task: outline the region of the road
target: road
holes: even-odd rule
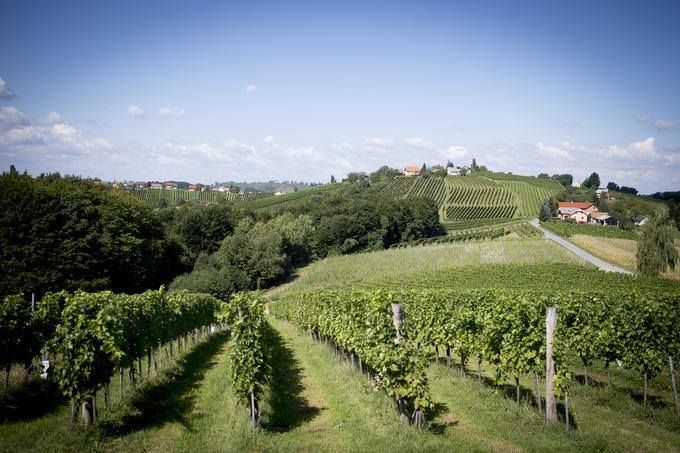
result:
[[[598,268],[607,272],[616,272],[629,275],[633,275],[632,272],[606,262],[592,255],[570,242],[541,227],[538,219],[531,220],[531,225],[540,230],[546,237],[580,257],[598,267]]]

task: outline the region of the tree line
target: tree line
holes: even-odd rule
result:
[[[36,177],[12,169],[0,175],[0,287],[0,296],[35,293],[39,300],[46,292],[85,290],[90,291],[108,290],[131,294],[172,282],[173,287],[209,292],[224,300],[233,291],[266,287],[285,281],[297,267],[326,256],[387,248],[396,243],[444,234],[434,202],[426,199],[389,200],[382,198],[368,181],[339,185],[338,189],[290,206],[273,210],[252,210],[227,202],[206,204],[186,203],[180,206],[153,210],[128,194],[78,177],[44,173]]]

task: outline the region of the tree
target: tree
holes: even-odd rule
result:
[[[331,175],[330,182],[331,184],[336,182],[336,177],[335,179],[334,175]]]
[[[638,192],[637,189],[630,187],[625,186],[621,186],[619,189],[620,192],[629,194],[633,195],[637,195]]]
[[[478,166],[475,158],[473,158],[471,165],[471,169],[472,171],[476,171],[480,168]]]
[[[614,182],[608,182],[607,186],[606,186],[609,191],[619,191],[619,185]]]
[[[677,228],[680,229],[680,203],[675,202],[675,201],[671,199],[667,201],[668,211],[669,218],[672,220]]]
[[[399,170],[391,168],[387,166],[383,166],[368,176],[370,182],[373,183],[383,182],[387,182],[394,179],[395,177],[399,175]]]
[[[597,189],[598,188],[600,184],[600,180],[599,175],[595,172],[593,172],[590,176],[583,181],[582,185],[585,187],[593,189]]]
[[[637,243],[637,269],[643,275],[653,277],[657,276],[668,268],[673,270],[678,260],[678,253],[674,246],[674,227],[672,222],[664,222],[659,216],[652,216],[642,228],[642,232]]]
[[[543,179],[548,179],[551,177],[546,173],[541,173],[536,177]]]
[[[543,200],[543,202],[541,208],[539,212],[539,220],[544,222],[550,220],[551,216],[551,210],[549,202],[547,198]]]
[[[573,181],[573,176],[569,174],[554,174],[550,179],[557,180],[565,187],[569,187],[572,185]]]

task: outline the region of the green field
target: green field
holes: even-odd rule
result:
[[[125,190],[142,201],[150,204],[154,204],[164,200],[170,205],[174,205],[182,201],[218,202],[223,200],[232,201],[238,201],[267,198],[274,195],[271,193],[248,193],[244,194],[217,192],[210,191],[208,192],[192,191],[181,189],[155,189],[134,188]]]
[[[541,226],[555,234],[569,238],[575,235],[582,235],[609,238],[636,240],[637,236],[635,230],[625,230],[612,226],[606,226],[582,224],[578,224],[566,221],[554,220],[556,221],[542,222]]]
[[[405,197],[425,197],[433,199],[438,205],[442,222],[453,230],[459,222],[470,226],[476,222],[499,223],[511,219],[536,218],[543,200],[561,191],[561,185],[556,181],[520,176],[484,172],[466,176],[436,178],[438,177],[423,178],[419,176],[397,178],[380,191],[383,196],[400,198]]]

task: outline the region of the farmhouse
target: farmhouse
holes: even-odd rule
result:
[[[177,189],[178,187],[177,183],[176,183],[172,181],[167,181],[163,184],[163,188],[168,189]]]
[[[465,166],[462,167],[458,166],[450,166],[448,167],[447,168],[447,175],[452,176],[459,176],[467,174],[471,171],[470,170],[469,168]]]
[[[567,218],[573,218],[579,223],[587,223],[588,219],[588,215],[592,212],[597,211],[597,207],[593,203],[587,202],[558,202],[558,218],[563,220]],[[581,212],[585,214],[585,220],[581,214],[576,213]]]
[[[150,184],[150,188],[155,189],[162,189],[164,185],[158,182],[154,182]]]
[[[419,174],[420,174],[420,172],[421,168],[416,166],[407,166],[402,170],[402,174],[405,176],[415,176]]]

